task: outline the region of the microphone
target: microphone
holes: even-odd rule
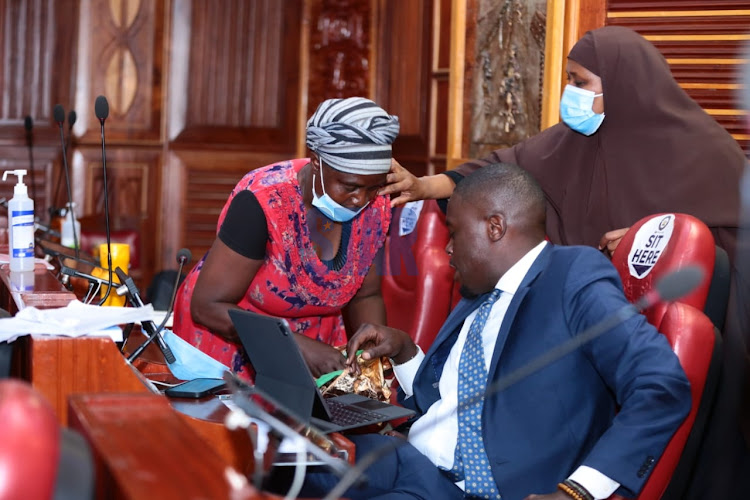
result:
[[[130,363],[143,351],[150,340],[155,340],[166,360],[168,364],[174,363],[175,359],[174,355],[169,347],[163,339],[153,322],[149,320],[147,321],[142,321],[141,324],[148,334],[148,340],[126,359]],[[118,288],[116,293],[119,295],[127,295],[128,300],[133,307],[145,307],[140,295],[140,293],[132,278],[127,275],[119,266],[115,271],[120,281],[123,285]]]
[[[487,384],[485,392],[471,397],[460,406],[468,407],[504,390],[579,348],[586,343],[609,331],[614,327],[644,310],[661,302],[672,301],[690,293],[703,281],[705,273],[701,267],[694,265],[689,265],[671,272],[658,280],[654,287],[634,303],[622,307],[609,316],[554,348],[535,358],[521,367],[491,383]],[[348,488],[362,477],[366,468],[407,441],[395,440],[373,450],[362,458],[322,500],[331,500],[341,497]]]
[[[109,107],[107,99],[102,94],[95,99],[95,114],[100,122],[102,153],[103,177],[104,205],[105,217],[105,228],[107,248],[107,265],[109,272],[109,283],[106,293],[98,305],[103,305],[111,293],[112,273],[111,244],[110,220],[108,188],[107,182],[105,134],[104,129],[104,123],[109,114]],[[172,362],[174,360],[172,355]]]
[[[68,133],[66,141],[66,150],[70,152],[70,148],[72,141],[72,129],[77,119],[77,115],[75,111],[71,110],[68,115]],[[53,205],[57,206],[61,184],[62,175],[59,171],[57,178],[56,187],[55,186],[53,201],[54,199]],[[50,207],[50,218],[53,214],[52,209],[54,208]]]
[[[176,259],[179,265],[170,301],[166,315],[155,331],[148,337],[146,341],[142,344],[129,356],[128,361],[132,362],[143,352],[150,342],[156,338],[162,339],[160,333],[164,328],[168,319],[172,313],[175,301],[176,293],[179,286],[181,276],[184,265],[190,262],[192,258],[191,251],[185,247],[177,252]],[[124,339],[123,344],[123,349],[124,347],[127,339]],[[174,356],[171,362],[174,362]]]
[[[24,120],[24,124],[29,160],[29,168],[31,191],[32,199],[36,200],[34,173],[33,144],[33,135],[32,131],[33,127],[33,120],[31,116],[27,115]]]
[[[67,160],[66,145],[64,137],[63,126],[65,119],[65,111],[61,104],[56,104],[53,110],[54,121],[58,124],[62,149],[63,167],[66,181],[68,201],[68,208],[65,214],[66,218],[70,217],[74,219],[72,197],[70,181],[69,168]],[[75,225],[74,220],[71,223],[73,224],[74,248],[75,257],[79,259],[79,251],[78,236],[75,230]]]

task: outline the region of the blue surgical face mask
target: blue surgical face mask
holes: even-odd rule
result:
[[[332,220],[338,222],[346,222],[352,219],[360,213],[369,203],[369,202],[357,210],[351,210],[335,202],[330,196],[326,194],[323,176],[323,164],[321,159],[320,161],[321,185],[323,192],[323,196],[318,196],[315,191],[315,175],[313,172],[313,197],[312,204],[327,217]]]
[[[560,112],[563,122],[572,129],[584,135],[589,136],[598,130],[605,116],[605,113],[598,114],[593,111],[593,103],[595,98],[604,94],[596,94],[592,91],[583,89],[570,85],[565,86],[560,103]]]
[[[173,375],[179,379],[184,380],[191,380],[195,378],[222,378],[225,371],[229,371],[229,367],[224,365],[203,352],[172,332],[171,330],[166,329],[161,332],[165,342],[169,346],[175,357],[175,362],[168,366]]]

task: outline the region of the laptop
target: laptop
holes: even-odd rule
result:
[[[336,432],[366,426],[399,418],[413,416],[414,411],[355,394],[349,394],[328,398],[323,398],[285,320],[238,309],[229,309],[229,315],[256,373],[255,386],[268,394],[285,407],[302,422],[313,425],[325,432]]]

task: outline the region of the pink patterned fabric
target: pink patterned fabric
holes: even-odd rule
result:
[[[244,309],[287,319],[292,331],[331,345],[344,345],[347,340],[341,310],[358,291],[385,239],[390,221],[391,211],[387,197],[379,196],[358,216],[353,219],[346,253],[346,261],[340,270],[331,270],[318,257],[314,249],[301,190],[296,175],[310,160],[305,158],[273,164],[250,172],[237,184],[222,210],[217,227],[217,232],[221,226],[231,201],[236,194],[244,190],[251,190],[258,200],[266,216],[269,238],[266,247],[265,261],[252,281],[245,295],[238,305]],[[180,287],[176,301],[174,332],[185,340],[237,372],[247,374],[249,366],[243,351],[193,322],[190,313],[190,301],[196,281],[205,259],[205,255],[190,272]]]

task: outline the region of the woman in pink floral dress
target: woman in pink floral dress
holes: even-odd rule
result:
[[[286,319],[314,376],[344,367],[344,357],[334,347],[347,342],[345,323],[354,331],[363,323],[385,323],[385,310],[380,290],[380,278],[375,265],[389,226],[391,208],[387,197],[378,195],[390,168],[392,143],[398,134],[398,120],[365,98],[329,99],[322,103],[308,122],[306,138],[312,157],[277,163],[251,171],[243,177],[233,190],[219,217],[216,239],[208,253],[196,264],[179,289],[175,309],[175,333],[215,359],[239,373],[249,374],[248,362],[227,312],[231,308],[239,308]]]

